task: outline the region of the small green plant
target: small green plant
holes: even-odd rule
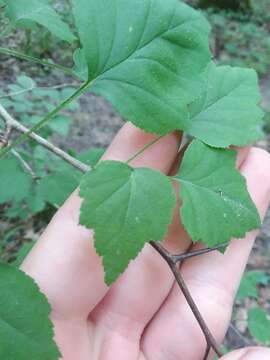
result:
[[[256,12],[247,13],[230,11],[231,10],[218,10],[214,8],[210,8],[204,11],[206,15],[213,27],[213,31],[212,42],[215,49],[215,55],[220,64],[228,64],[236,66],[245,66],[253,68],[261,75],[266,74],[270,66],[270,51],[269,30],[267,26],[269,20],[262,21],[262,17]],[[267,15],[266,6],[265,11]]]
[[[5,159],[0,160],[1,167],[10,170],[0,174],[0,180],[1,188],[5,190],[6,186],[15,180],[14,186],[9,186],[9,192],[3,190],[0,194],[0,204],[9,204],[5,212],[5,217],[18,217],[22,219],[44,210],[46,203],[52,203],[50,194],[55,194],[55,200],[52,205],[60,206],[71,191],[73,191],[78,184],[78,176],[75,170],[71,169],[56,157],[46,152],[33,141],[23,148],[18,151],[13,151],[10,157]],[[57,103],[60,102],[75,90],[68,84],[63,84],[49,88],[47,87],[38,87],[34,80],[24,75],[19,75],[16,82],[17,83],[8,85],[6,89],[0,93],[0,99],[1,103],[7,110],[12,112],[16,118],[20,118],[20,123],[25,126],[30,127],[40,120],[42,114],[54,108]],[[70,115],[66,113],[67,114],[55,117],[54,122],[41,132],[43,139],[50,139],[55,133],[59,136],[66,137],[68,134],[71,121]],[[57,178],[60,174],[64,175],[65,185],[59,188],[55,183],[53,188],[53,178]],[[73,111],[77,109],[78,105],[74,102],[68,110]],[[20,182],[20,187],[16,187],[16,181]],[[1,123],[2,132],[4,128],[3,123]],[[57,186],[58,190],[54,190]]]
[[[4,104],[16,116],[23,117],[21,112],[26,112],[25,120],[29,126],[23,129],[9,116],[4,107],[0,105],[0,112],[5,121],[1,152],[1,168],[10,169],[2,178],[3,188],[12,183],[15,188],[18,177],[26,189],[16,189],[15,201],[24,201],[23,196],[31,186],[16,159],[4,157],[29,138],[44,146],[44,141],[33,134],[42,128],[41,136],[56,129],[55,120],[62,124],[60,128],[66,134],[66,120],[59,120],[59,112],[65,109],[82,94],[88,91],[104,97],[128,120],[146,132],[157,134],[157,138],[124,162],[112,161],[90,162],[81,157],[75,158],[46,143],[45,147],[74,166],[81,173],[73,179],[63,195],[59,196],[57,187],[63,187],[63,174],[60,166],[53,164],[44,175],[44,158],[40,169],[42,178],[38,183],[35,192],[41,199],[61,204],[67,194],[80,183],[80,194],[82,201],[80,223],[95,231],[94,241],[97,253],[102,257],[106,284],[111,285],[149,241],[156,249],[172,220],[173,209],[177,206],[182,223],[193,242],[202,241],[210,248],[224,248],[232,237],[241,238],[249,231],[261,226],[259,215],[248,193],[245,181],[236,168],[236,151],[229,149],[231,145],[242,146],[251,144],[262,136],[262,124],[263,112],[259,106],[260,98],[257,76],[254,70],[227,66],[218,66],[212,62],[209,41],[210,26],[201,14],[178,0],[138,0],[134,1],[114,0],[107,2],[91,0],[75,0],[73,6],[73,11],[78,39],[45,0],[6,0],[5,14],[13,24],[28,26],[29,22],[44,26],[53,34],[68,42],[80,43],[74,54],[75,67],[71,69],[40,59],[36,59],[9,49],[0,48],[0,52],[68,72],[84,82],[63,100],[58,98],[58,105],[53,108],[39,102],[37,106],[46,106],[49,113],[41,119],[28,117],[24,101]],[[149,168],[133,168],[130,163],[149,147],[173,130],[181,130],[193,138],[185,153],[181,166],[177,174],[171,177]],[[9,338],[4,337],[5,347],[1,357],[17,360],[24,359],[24,355],[13,355]],[[52,332],[46,329],[50,359],[56,359],[58,355],[51,342]],[[31,359],[47,360],[48,356],[39,349],[31,349]],[[10,272],[19,273],[4,266],[0,276],[6,288]],[[184,205],[178,206],[172,182],[181,183],[179,195]],[[13,127],[24,133],[18,139],[10,139],[10,131]],[[3,202],[14,201],[14,194],[7,197],[8,192],[3,194]],[[27,338],[21,348],[29,355]],[[214,341],[207,342],[221,355]],[[206,324],[199,323],[206,335]],[[55,100],[49,93],[41,96]],[[20,311],[24,311],[24,303],[20,302]],[[12,327],[20,330],[21,323]],[[9,90],[20,91],[17,87]],[[2,305],[3,312],[7,303]],[[199,311],[193,306],[193,312]]]
[[[269,275],[262,271],[247,271],[243,277],[241,283],[237,296],[237,300],[241,303],[244,299],[249,298],[255,299],[257,304],[248,311],[248,318],[247,320],[249,333],[256,339],[258,343],[268,346],[270,343],[270,320],[267,313],[265,309],[261,308],[259,305],[259,286],[267,286],[270,281]]]
[[[268,346],[270,345],[270,321],[268,313],[263,309],[259,307],[255,308],[253,308],[249,310],[248,317],[248,327],[251,335],[261,344]]]

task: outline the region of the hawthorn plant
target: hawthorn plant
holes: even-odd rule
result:
[[[247,146],[262,137],[262,124],[263,112],[259,107],[260,97],[257,75],[252,69],[216,65],[212,59],[208,37],[211,28],[202,14],[178,0],[73,0],[74,34],[46,0],[5,0],[0,2],[11,25],[33,29],[43,26],[55,36],[74,45],[79,44],[73,55],[75,66],[71,69],[44,59],[38,59],[7,48],[0,48],[0,53],[35,62],[45,66],[59,69],[82,81],[81,86],[30,129],[23,127],[0,105],[0,114],[6,124],[6,131],[2,138],[1,158],[30,137],[83,173],[79,187],[82,200],[80,223],[86,227],[94,230],[94,242],[97,253],[102,257],[106,283],[110,286],[127,268],[130,261],[136,258],[146,243],[150,243],[169,264],[206,337],[207,342],[206,359],[211,347],[219,357],[221,352],[186,287],[176,264],[187,257],[198,256],[198,252],[176,256],[168,253],[160,244],[171,222],[174,208],[178,206],[180,219],[193,242],[202,241],[207,247],[200,254],[219,249],[223,252],[231,238],[243,238],[247,232],[260,227],[260,218],[247,190],[245,180],[236,168],[236,152],[230,146]],[[38,130],[53,121],[58,113],[85,92],[91,92],[108,100],[124,118],[145,131],[157,135],[154,140],[125,162],[113,161],[102,161],[90,168],[89,164],[73,158],[36,134]],[[49,312],[46,300],[27,276],[8,265],[1,264],[0,273],[2,292],[6,297],[1,296],[0,317],[5,315],[6,322],[25,334],[25,326],[31,330],[25,338],[10,336],[11,328],[0,323],[0,357],[15,360],[25,359],[25,354],[32,359],[58,359],[59,353],[53,341],[52,326],[48,318]],[[191,139],[183,158],[179,171],[171,177],[150,168],[132,168],[131,161],[164,136],[174,130],[181,130]],[[41,309],[38,315],[46,325],[43,332],[38,331],[40,323],[29,316],[19,319],[13,317],[14,309],[19,306],[23,313],[27,307],[30,314],[32,305]],[[182,205],[177,205],[173,182],[181,184],[179,195]],[[13,128],[21,132],[21,136],[10,141],[9,133]],[[16,352],[12,340],[20,342],[21,352]],[[36,336],[36,342],[43,345],[38,348],[29,340],[31,336]]]

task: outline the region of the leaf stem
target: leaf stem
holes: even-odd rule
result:
[[[211,332],[202,316],[195,302],[192,297],[186,284],[179,270],[177,262],[175,262],[174,258],[161,244],[157,242],[151,241],[150,244],[163,258],[166,261],[174,275],[176,281],[192,311],[205,337],[207,344],[206,351],[204,357],[209,354],[209,349],[213,348],[216,354],[220,357],[222,357],[222,352],[221,352],[217,343]],[[195,256],[197,255],[192,255]]]
[[[163,135],[161,136],[160,136],[151,141],[145,145],[139,150],[131,157],[125,162],[128,164],[131,162],[140,155],[146,150],[152,146],[156,143],[162,138],[165,136]]]
[[[50,62],[46,60],[42,60],[38,58],[33,57],[23,53],[18,52],[18,51],[6,48],[0,47],[0,53],[18,58],[24,60],[35,63],[52,68],[60,70],[65,73],[74,77],[78,78],[79,77],[75,74],[73,70],[62,65]]]
[[[75,87],[81,84],[75,83],[71,82],[73,83],[68,83],[60,84],[52,86],[35,86],[25,89],[14,92],[10,92],[4,95],[0,96],[0,99],[14,97],[24,94],[31,91],[40,90],[48,90],[61,89],[67,87]]]
[[[68,98],[61,103],[54,109],[50,112],[42,119],[35,125],[24,133],[16,140],[10,145],[1,149],[0,150],[0,158],[1,158],[5,155],[13,148],[21,144],[34,132],[38,130],[42,127],[49,121],[58,113],[68,105],[74,100],[80,96],[84,91],[84,90],[90,86],[90,82],[88,82],[84,84],[79,88]]]
[[[212,252],[216,250],[224,249],[228,244],[229,243],[224,243],[212,248],[207,248],[193,251],[184,253],[177,255],[171,255],[171,257],[175,264],[176,263],[177,263],[190,258],[206,254]]]

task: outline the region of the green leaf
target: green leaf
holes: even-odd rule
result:
[[[105,151],[106,150],[102,148],[100,149],[92,149],[85,151],[82,152],[77,156],[78,160],[79,160],[92,167],[94,167],[99,161],[103,155]]]
[[[49,318],[51,309],[47,300],[43,294],[39,291],[38,287],[33,280],[21,271],[6,264],[0,263],[0,291],[1,295],[0,300],[0,358],[8,360],[59,360],[60,354],[53,340],[53,326]]]
[[[30,190],[32,179],[30,175],[24,172],[20,165],[16,159],[11,157],[7,157],[9,158],[4,158],[0,160],[0,204],[8,202],[17,202],[23,200]]]
[[[201,75],[210,60],[210,54],[208,42],[209,26],[201,14],[178,0],[113,0],[109,1],[83,0],[74,0],[74,15],[80,38],[88,66],[89,81],[93,82],[90,91],[103,96],[127,119],[131,121],[137,126],[149,132],[164,134],[176,129],[182,129],[187,121],[189,115],[187,105],[201,93],[204,83]]]
[[[27,206],[32,213],[33,214],[34,214],[38,213],[45,209],[45,204],[44,200],[38,190],[36,186],[34,189],[34,192],[32,189],[32,193],[27,196],[25,200]]]
[[[35,81],[31,78],[27,76],[23,75],[17,77],[17,83],[24,89],[30,89],[36,86],[36,85]]]
[[[77,48],[79,49],[76,49],[73,55],[73,59],[74,63],[73,71],[77,74],[80,79],[86,81],[88,78],[88,68],[83,49]]]
[[[16,256],[16,260],[11,264],[16,267],[20,267],[26,257],[32,249],[36,242],[37,241],[32,241],[28,243],[26,243],[21,247]]]
[[[105,271],[105,280],[108,285],[112,284],[127,267],[130,261],[135,258],[142,249],[146,242],[162,240],[172,219],[172,214],[175,203],[175,194],[169,178],[159,172],[146,168],[140,168],[134,169],[124,163],[113,161],[105,161],[84,176],[80,186],[80,195],[83,200],[81,208],[80,223],[88,228],[93,229],[95,233],[94,240],[97,253],[103,257],[103,263]]]
[[[248,327],[250,332],[252,336],[258,340],[262,344],[266,345],[270,344],[270,320],[268,319],[268,315],[266,311],[264,309],[260,308],[254,308],[249,311],[248,316]]]
[[[249,271],[244,274],[244,275],[241,282],[240,287],[237,294],[237,299],[240,300],[247,297],[252,297],[258,299],[258,292],[257,285],[261,284],[265,284],[268,282],[269,278],[265,272],[259,271]]]
[[[60,115],[56,117],[49,123],[49,127],[54,131],[63,136],[67,136],[70,128],[70,124],[71,120],[70,117],[64,115]]]
[[[201,140],[209,145],[217,147],[227,147],[230,145],[244,146],[253,143],[263,136],[262,127],[263,112],[258,105],[261,99],[257,75],[254,70],[227,66],[222,66],[218,67],[213,64],[208,68],[208,78],[206,90],[202,97],[196,100],[190,106],[190,119],[185,129],[187,133]]]
[[[37,190],[41,197],[44,201],[49,203],[58,208],[62,205],[70,194],[75,190],[79,183],[80,175],[76,170],[71,169],[69,165],[65,164],[61,164],[56,171],[42,178],[38,185]]]
[[[25,208],[22,203],[23,202],[15,202],[10,204],[12,205],[6,209],[4,215],[4,217],[10,220],[15,220],[20,219],[18,220],[24,221],[29,217],[29,213]]]
[[[62,21],[59,16],[56,12],[50,5],[43,1],[39,0],[8,0],[6,10],[6,15],[14,25],[22,23],[26,24],[25,21],[33,21],[45,27],[53,34],[63,40],[67,41],[71,43],[76,39],[70,30],[67,24]]]
[[[260,227],[261,223],[257,210],[251,199],[246,187],[245,179],[242,176],[236,169],[236,151],[232,150],[218,149],[212,148],[195,139],[188,148],[183,159],[179,172],[174,179],[180,182],[180,197],[183,203],[181,210],[181,216],[183,224],[191,238],[195,242],[202,241],[209,246],[212,247],[227,241],[232,237],[239,238],[243,238],[248,231]]]

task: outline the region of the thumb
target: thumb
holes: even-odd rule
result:
[[[234,351],[230,353],[223,357],[222,358],[221,360],[269,360],[270,358],[270,348],[254,347],[249,347],[251,348],[247,348],[239,350]]]

